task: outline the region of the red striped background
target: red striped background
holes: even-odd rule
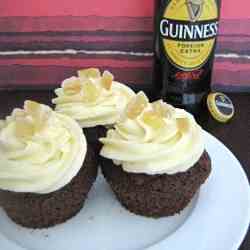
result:
[[[152,55],[153,49],[153,14],[154,0],[130,0],[124,1],[110,0],[104,1],[94,0],[90,1],[74,0],[45,0],[41,1],[23,0],[0,0],[0,52],[27,51],[75,50],[79,53],[53,54],[38,54],[34,55],[20,54],[13,55],[0,53],[0,88],[15,88],[23,86],[27,87],[38,88],[58,85],[62,79],[71,75],[80,67],[96,66],[113,70],[116,74],[118,80],[134,84],[151,84],[153,59]],[[246,7],[250,5],[246,0],[237,0],[237,6],[234,0],[222,1],[222,19],[220,25],[220,35],[218,42],[213,82],[215,88],[232,91],[246,91],[250,89],[250,13]],[[84,53],[88,51],[109,51],[109,54]],[[114,54],[114,50],[127,53]]]

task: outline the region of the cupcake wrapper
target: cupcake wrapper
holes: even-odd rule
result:
[[[136,214],[148,217],[156,217],[170,216],[178,213],[186,207],[199,189],[202,184],[206,181],[211,171],[211,161],[207,152],[204,152],[198,162],[191,168],[188,171],[171,175],[164,174],[160,175],[151,175],[130,173],[126,172],[119,166],[114,165],[112,161],[104,158],[101,159],[101,166],[103,174],[121,204],[130,211]]]
[[[46,194],[22,193],[4,191],[0,191],[0,195],[1,203],[8,216],[16,223],[29,228],[46,228],[64,222],[78,213],[83,206],[88,193],[96,178],[97,174],[97,163],[93,151],[88,146],[88,151],[83,166],[79,172],[72,180],[69,184],[59,190],[52,193]]]

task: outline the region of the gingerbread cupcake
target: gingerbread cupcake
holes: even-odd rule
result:
[[[90,68],[88,69],[78,70],[78,77],[74,76],[63,81],[61,88],[55,89],[56,98],[51,101],[56,105],[55,110],[59,113],[64,114],[76,120],[82,128],[87,138],[87,140],[95,149],[98,154],[101,145],[98,140],[100,137],[105,136],[106,128],[112,126],[118,120],[120,115],[130,100],[135,94],[130,88],[125,85],[115,81],[113,76],[109,71],[104,71],[103,74],[96,68]]]
[[[124,115],[121,120],[117,123],[113,129],[108,130],[106,137],[99,139],[104,144],[100,153],[102,157],[101,163],[102,171],[120,203],[129,210],[137,214],[150,217],[156,217],[169,216],[178,213],[185,208],[208,177],[211,170],[211,162],[208,154],[205,150],[203,134],[203,130],[196,122],[192,115],[181,109],[174,108],[160,100],[150,104],[144,93],[140,92],[128,105]]]
[[[24,105],[24,109],[14,109],[11,115],[1,122],[0,135],[0,203],[10,218],[15,222],[23,226],[31,228],[40,228],[49,227],[63,222],[75,215],[83,206],[84,202],[91,187],[97,176],[97,163],[93,153],[89,147],[87,150],[87,145],[85,137],[79,125],[71,118],[53,111],[47,106],[31,101],[26,101]]]

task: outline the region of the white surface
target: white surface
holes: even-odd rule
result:
[[[29,230],[16,225],[0,209],[0,245],[2,250],[19,250],[23,249],[36,250],[138,250],[146,249],[151,250],[162,250],[166,249],[175,250],[237,250],[247,231],[250,219],[250,190],[248,181],[238,161],[226,147],[211,135],[206,134],[207,140],[206,148],[212,159],[213,169],[210,177],[199,193],[188,207],[179,215],[172,217],[160,219],[150,219],[134,215],[128,212],[119,205],[109,188],[100,175],[98,179],[90,193],[89,198],[84,208],[76,217],[61,225],[46,230]]]

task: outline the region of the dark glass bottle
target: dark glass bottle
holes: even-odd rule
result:
[[[155,22],[156,31],[155,36],[155,74],[159,74],[157,82],[155,84],[163,99],[177,107],[183,108],[194,114],[198,114],[204,110],[205,100],[210,90],[214,56],[218,28],[220,4],[220,0],[162,0],[156,2],[157,9],[156,13]]]

